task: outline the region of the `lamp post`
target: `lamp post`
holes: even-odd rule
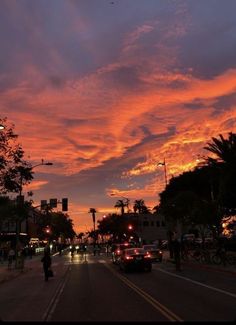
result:
[[[165,157],[163,161],[164,162],[160,162],[159,161],[158,166],[164,166],[164,172],[165,180],[165,184],[167,187],[167,175],[166,164]]]
[[[19,209],[19,216],[16,220],[16,238],[15,249],[16,265],[16,269],[18,266],[18,252],[20,240],[20,236],[21,216],[21,209],[23,208],[24,202],[24,196],[22,195],[23,185],[23,176],[21,171],[20,174],[20,187],[19,194],[17,198],[17,206]],[[44,162],[43,158],[41,161],[42,162],[31,167],[30,168],[31,170],[35,168],[36,167],[43,165],[53,165],[53,163],[49,162]]]

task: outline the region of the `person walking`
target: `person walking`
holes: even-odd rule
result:
[[[50,251],[46,249],[44,251],[44,255],[41,260],[42,264],[43,262],[43,267],[45,279],[45,281],[49,281],[48,280],[49,277],[48,272],[51,266],[51,260]]]
[[[0,248],[0,263],[3,264],[4,262],[4,250],[1,246]]]
[[[14,252],[13,248],[11,248],[8,253],[8,269],[11,269],[12,267],[13,261],[15,258],[15,250]]]
[[[181,271],[181,244],[176,235],[176,232],[173,236],[172,244],[173,250],[174,259],[176,268],[176,271]]]

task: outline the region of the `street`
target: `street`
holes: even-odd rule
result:
[[[153,264],[153,270],[149,273],[138,272],[128,273],[121,272],[117,265],[112,264],[111,259],[104,254],[97,256],[88,253],[86,260],[77,254],[73,258],[66,252],[63,256],[54,255],[52,264],[55,276],[45,283],[40,260],[36,258],[32,263],[31,270],[12,280],[0,284],[0,319],[6,321],[134,321],[236,321],[236,293],[235,274],[228,274],[201,268],[195,268],[185,264],[181,272],[176,272],[173,264],[165,262]]]

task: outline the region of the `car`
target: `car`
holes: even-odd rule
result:
[[[123,250],[127,248],[131,248],[135,246],[133,245],[135,244],[126,242],[124,243],[114,243],[111,248],[112,263],[113,262],[115,264],[119,264],[120,257]]]
[[[163,252],[156,246],[158,245],[152,244],[147,244],[142,246],[143,249],[150,254],[152,262],[158,262],[156,261],[162,262],[163,256]]]
[[[123,250],[121,255],[119,264],[120,270],[125,271],[125,272],[138,270],[142,271],[146,271],[150,272],[152,269],[152,262],[150,254],[143,249],[144,248],[140,248],[134,247],[136,248],[131,248],[125,249]]]

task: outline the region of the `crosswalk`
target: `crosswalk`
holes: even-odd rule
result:
[[[83,264],[94,264],[103,263],[107,263],[107,261],[102,259],[95,259],[97,260],[88,258],[86,259],[72,259],[65,262],[64,265],[68,265]]]

